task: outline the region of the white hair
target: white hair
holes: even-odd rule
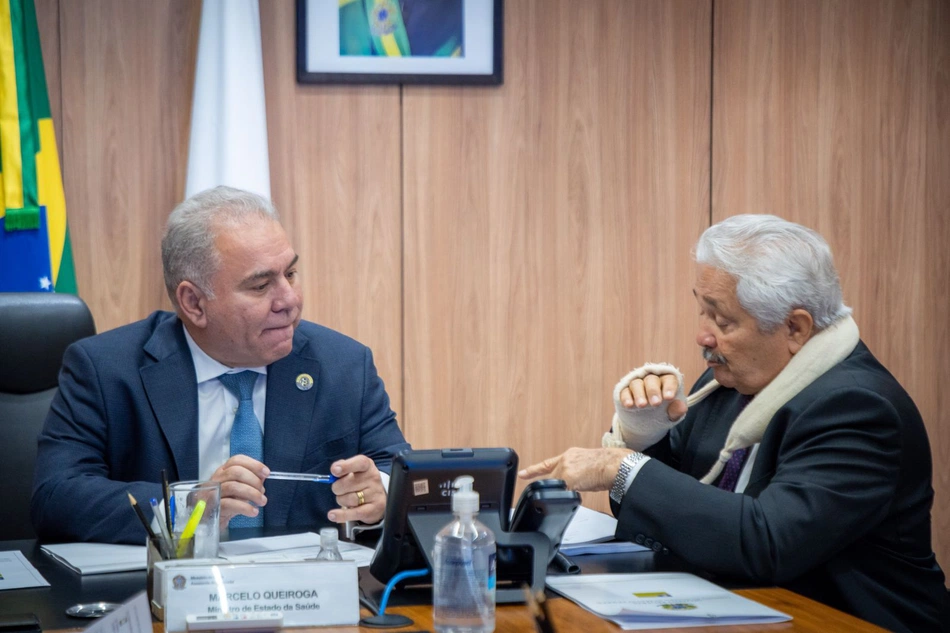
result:
[[[176,291],[181,282],[187,280],[193,283],[210,297],[214,297],[211,279],[220,265],[220,255],[215,245],[218,230],[224,224],[236,224],[251,218],[260,218],[279,221],[279,217],[272,203],[260,195],[226,186],[220,186],[197,193],[180,204],[170,214],[162,240],[161,249],[165,286],[172,303],[177,307]]]
[[[695,258],[698,263],[722,270],[737,279],[737,299],[745,310],[756,319],[759,329],[764,332],[773,332],[794,309],[803,309],[811,314],[817,330],[822,330],[853,311],[843,303],[839,279],[828,244],[818,233],[808,228],[772,215],[743,214],[731,217],[708,228],[700,237],[695,248]]]

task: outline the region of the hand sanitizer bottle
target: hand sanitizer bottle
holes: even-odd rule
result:
[[[492,633],[495,627],[495,569],[496,547],[494,536],[488,528],[474,518],[479,508],[479,494],[473,490],[473,478],[467,475],[456,478],[454,485],[456,490],[452,498],[452,508],[456,518],[437,534],[433,551],[434,569],[433,589],[434,627],[438,633]]]
[[[342,561],[343,559],[338,547],[338,532],[337,528],[329,527],[320,529],[320,542],[321,548],[315,558],[319,561]]]

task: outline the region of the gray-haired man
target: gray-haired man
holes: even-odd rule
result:
[[[693,291],[701,313],[697,340],[709,368],[685,398],[682,376],[676,368],[663,363],[646,365],[625,376],[614,389],[616,415],[600,449],[574,448],[522,471],[522,477],[557,476],[577,490],[609,490],[618,525],[617,535],[663,552],[670,551],[688,563],[714,574],[756,584],[778,584],[895,631],[938,631],[946,600],[943,574],[932,551],[930,512],[933,500],[930,449],[923,421],[910,397],[860,340],[858,329],[845,305],[829,247],[817,232],[773,216],[741,214],[713,226],[703,233],[696,247],[697,275]]]
[[[249,192],[220,187],[199,193],[179,205],[170,215],[162,245],[165,285],[177,312],[157,311],[144,320],[77,342],[67,350],[56,396],[39,441],[32,504],[32,519],[40,539],[144,543],[145,533],[129,507],[127,492],[141,501],[162,497],[160,473],[165,468],[171,480],[212,480],[222,482],[221,521],[234,527],[265,526],[313,529],[329,522],[380,521],[386,505],[386,475],[394,453],[407,447],[368,348],[338,332],[301,320],[302,296],[298,276],[298,258],[270,202]],[[267,479],[271,471],[331,473],[339,478],[330,486]]]

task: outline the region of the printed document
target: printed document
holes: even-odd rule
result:
[[[549,576],[546,582],[548,587],[589,611],[618,625],[622,630],[639,630],[659,628],[775,623],[789,621],[792,617],[736,594],[691,574],[681,573],[644,573],[640,574],[609,574]]]
[[[51,586],[39,572],[25,557],[20,551],[13,550],[0,552],[0,590],[37,587]]]

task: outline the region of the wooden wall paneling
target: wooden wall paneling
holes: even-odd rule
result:
[[[695,379],[701,364],[695,350],[689,248],[708,221],[708,138],[710,3],[598,1],[580,5],[566,1],[506,2],[505,84],[498,88],[405,87],[404,92],[405,283],[406,429],[415,447],[512,445],[526,465],[575,445],[597,446],[612,417],[612,386],[625,372],[647,360],[668,359],[681,365]]]
[[[950,162],[950,22],[950,4],[935,1],[928,4],[921,43],[924,58],[922,78],[925,101],[924,193],[921,202],[926,210],[920,227],[922,246],[922,269],[912,272],[922,278],[921,303],[902,307],[907,317],[901,326],[913,331],[914,348],[918,351],[915,380],[911,390],[928,424],[934,468],[935,508],[933,512],[934,545],[945,574],[950,570],[950,392],[945,384],[950,372],[950,330],[947,326],[950,309]],[[900,350],[893,350],[894,357],[900,358]]]
[[[169,304],[162,281],[159,245],[165,219],[183,195],[200,3],[179,0],[172,2],[128,2],[124,0],[94,0],[61,3],[61,25],[64,183],[79,292],[90,307],[100,332],[133,321]]]
[[[852,306],[864,340],[913,396],[928,426],[934,457],[934,546],[945,569],[950,565],[950,476],[946,467],[950,444],[950,427],[946,415],[948,401],[940,382],[950,371],[950,343],[944,325],[950,306],[950,264],[947,257],[950,166],[946,151],[948,139],[948,58],[950,35],[947,6],[938,0],[907,3],[855,0],[834,3],[724,0],[715,4],[713,87],[713,222],[739,212],[771,212],[815,228],[827,238],[836,257],[846,302]]]
[[[262,33],[272,195],[299,254],[304,296],[304,317],[340,331],[372,347],[378,371],[385,382],[395,411],[402,422],[402,275],[401,266],[400,95],[398,86],[361,86],[297,85],[295,75],[294,1],[261,2]]]

